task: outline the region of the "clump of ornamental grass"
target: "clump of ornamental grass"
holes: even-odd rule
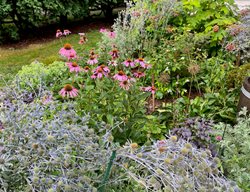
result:
[[[235,184],[224,177],[220,169],[221,165],[220,159],[216,157],[212,157],[210,150],[199,149],[191,143],[179,138],[176,136],[172,136],[168,139],[157,141],[152,145],[139,147],[134,143],[128,143],[123,148],[118,150],[118,156],[121,160],[119,166],[123,168],[127,174],[145,188],[146,191],[176,191],[180,192],[193,191],[201,192],[204,191],[231,191],[235,192],[240,190]]]

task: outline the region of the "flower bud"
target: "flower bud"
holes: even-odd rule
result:
[[[171,136],[170,139],[171,141],[176,142],[177,140],[177,136]]]
[[[138,148],[138,144],[136,143],[131,143],[130,146],[133,150],[134,149]]]

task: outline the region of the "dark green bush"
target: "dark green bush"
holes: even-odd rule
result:
[[[243,82],[243,81],[246,77],[250,75],[250,62],[249,64],[245,64],[241,66],[236,67],[229,72],[227,78],[227,86],[230,88],[240,88]]]

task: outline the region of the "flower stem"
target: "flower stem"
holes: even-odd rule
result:
[[[101,186],[99,188],[98,192],[104,192],[105,190],[105,186],[108,180],[111,170],[111,168],[113,164],[113,162],[116,156],[116,151],[113,151],[108,164],[107,168],[106,168],[102,183],[101,182]]]

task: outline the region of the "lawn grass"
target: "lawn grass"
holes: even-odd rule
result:
[[[79,34],[72,34],[65,38],[60,39],[56,39],[45,43],[37,44],[32,44],[27,47],[18,49],[6,49],[0,48],[0,75],[4,77],[7,81],[13,78],[16,73],[21,69],[23,65],[27,65],[33,62],[33,61],[37,61],[45,64],[49,64],[56,60],[59,60],[60,58],[58,54],[59,49],[66,43],[70,43],[76,50],[89,50],[92,48],[97,48],[97,43],[101,40],[101,35],[98,30],[93,30],[86,33],[88,40],[86,44],[82,45],[78,45],[79,38]],[[4,83],[1,79],[0,86],[4,86]]]

